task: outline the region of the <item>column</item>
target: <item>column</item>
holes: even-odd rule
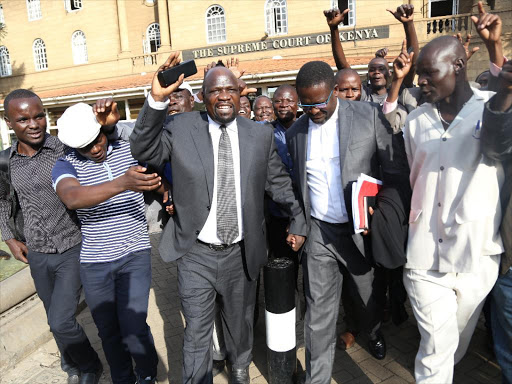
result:
[[[125,4],[125,0],[117,0],[117,11],[119,31],[120,43],[120,52],[121,54],[130,52],[129,43],[128,27],[127,20],[126,8]]]
[[[158,20],[160,29],[161,45],[160,50],[164,51],[169,50],[171,46],[170,41],[169,15],[168,12],[167,0],[158,0],[157,4],[158,10]]]

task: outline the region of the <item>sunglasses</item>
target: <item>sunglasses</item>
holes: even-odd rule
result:
[[[325,102],[314,104],[306,104],[298,103],[298,106],[302,108],[304,110],[313,108],[322,109],[326,108],[329,102],[334,90],[332,90],[329,96]]]

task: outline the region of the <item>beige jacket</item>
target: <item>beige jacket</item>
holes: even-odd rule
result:
[[[445,132],[434,104],[426,103],[409,114],[404,130],[405,145],[411,172],[410,179],[413,192],[409,222],[409,233],[406,268],[438,271],[443,273],[452,272],[475,272],[479,269],[478,261],[480,256],[502,254],[503,246],[499,231],[501,216],[499,192],[504,180],[504,173],[501,164],[484,156],[480,147],[480,131],[484,104],[494,93],[472,89],[474,94]]]

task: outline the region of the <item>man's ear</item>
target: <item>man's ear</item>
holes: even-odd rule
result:
[[[6,114],[4,117],[4,119],[9,129],[12,130],[11,122],[10,121],[8,117],[7,116]]]
[[[459,75],[465,67],[465,63],[463,59],[461,58],[459,58],[455,61],[454,66],[454,70],[456,75]]]
[[[338,84],[335,84],[335,86],[333,92],[333,96],[338,97],[339,92],[339,88]]]

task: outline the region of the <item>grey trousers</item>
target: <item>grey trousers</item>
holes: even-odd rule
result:
[[[249,366],[252,359],[253,331],[253,317],[256,289],[256,282],[248,279],[244,269],[243,252],[243,246],[238,244],[224,251],[215,251],[203,244],[197,242],[188,253],[177,261],[178,269],[178,290],[186,323],[184,335],[183,358],[183,383],[213,383],[212,370],[212,336],[215,314],[216,296],[219,308],[228,363],[235,368],[245,368]]]
[[[354,305],[354,310],[358,311],[357,317],[361,322],[361,329],[367,332],[370,338],[375,338],[375,332],[379,329],[381,316],[379,312],[380,306],[372,293],[372,288],[374,271],[370,264],[359,251],[352,240],[349,224],[332,224],[320,221],[312,218],[311,230],[302,257],[307,305],[305,321],[306,367],[306,384],[323,384],[330,383],[335,352],[336,338],[336,323],[344,276],[351,287],[352,292],[358,293],[357,297],[353,297]]]

